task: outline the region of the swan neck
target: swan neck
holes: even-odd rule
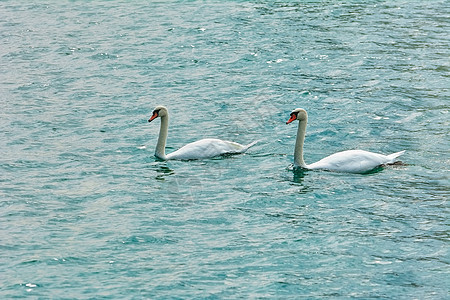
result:
[[[306,131],[307,120],[301,120],[299,122],[296,141],[294,153],[294,165],[298,167],[307,168],[303,158],[303,148]]]
[[[168,116],[162,116],[161,119],[159,135],[155,153],[155,156],[161,159],[166,159],[165,150],[166,142],[168,134],[168,124],[169,120]]]

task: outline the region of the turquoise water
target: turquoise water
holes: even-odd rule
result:
[[[336,299],[446,299],[449,294],[449,148],[450,3],[444,1],[328,1],[0,1],[0,198],[0,298],[61,299]],[[301,106],[310,112],[304,159],[310,163],[338,151],[357,148],[386,154],[406,149],[402,166],[389,167],[368,175],[343,174],[317,171],[293,172],[291,168],[297,123],[285,125],[291,110]],[[247,154],[200,161],[158,161],[153,157],[160,121],[147,122],[155,105],[167,105],[171,114],[167,152],[200,138],[217,137],[243,143],[260,140]]]

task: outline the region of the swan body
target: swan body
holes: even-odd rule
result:
[[[255,144],[253,143],[245,146],[235,142],[227,141],[216,139],[209,138],[196,141],[188,144],[173,152],[166,155],[164,160],[175,159],[180,160],[184,160],[205,159],[227,154],[237,154],[245,152],[248,148]],[[158,157],[161,158],[165,157]]]
[[[155,156],[163,160],[184,160],[205,159],[227,154],[237,154],[244,153],[247,149],[256,144],[256,141],[244,146],[235,142],[211,138],[203,139],[188,144],[173,152],[166,155],[165,153],[165,149],[168,132],[168,121],[169,117],[167,108],[163,106],[157,106],[154,110],[152,116],[148,121],[150,122],[157,118],[161,118],[161,122],[159,135],[155,153]]]
[[[294,154],[294,167],[315,170],[319,169],[324,170],[351,173],[366,173],[380,166],[395,163],[398,156],[402,155],[405,151],[397,152],[389,155],[385,155],[361,150],[351,150],[338,152],[322,159],[317,162],[310,164],[306,164],[303,159],[303,146],[306,133],[307,117],[306,110],[298,108],[291,112],[290,118],[286,123],[288,124],[295,120],[299,121],[297,136]]]

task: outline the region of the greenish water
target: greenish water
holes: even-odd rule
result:
[[[450,5],[448,1],[344,1],[322,1],[37,1],[0,1],[0,281],[0,298],[65,299],[320,299],[324,298],[445,299],[449,294],[449,137]],[[406,149],[402,160],[407,164],[364,175],[311,171],[301,173],[290,170],[297,124],[285,125],[291,110],[297,107],[308,109],[309,122],[304,155],[307,164],[340,150],[362,149],[386,154]],[[200,138],[215,137],[244,143],[260,141],[244,155],[197,161],[158,161],[153,157],[160,122],[146,123],[154,107],[162,104],[169,108],[171,115],[167,152]]]

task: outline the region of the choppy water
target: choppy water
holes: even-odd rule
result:
[[[319,298],[446,299],[449,294],[449,140],[450,1],[327,1],[0,1],[0,270],[0,298],[155,299],[194,298],[256,299]],[[358,148],[386,154],[406,149],[403,161],[408,164],[367,175],[315,172],[293,173],[288,167],[293,160],[296,125],[285,125],[290,111],[298,106],[308,110],[310,119],[305,147],[305,161],[312,162],[337,151]],[[160,122],[146,123],[155,105],[165,104],[171,111],[168,152],[202,137],[218,137],[244,143],[261,140],[244,155],[200,161],[160,162],[153,157]]]

